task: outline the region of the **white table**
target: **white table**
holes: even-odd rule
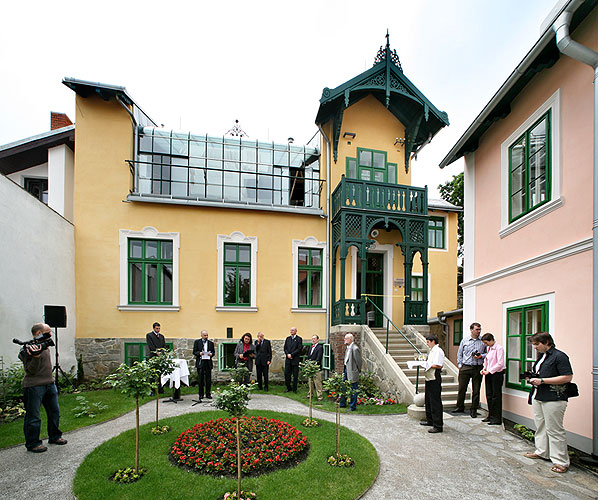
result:
[[[173,361],[175,365],[173,372],[169,374],[163,374],[161,377],[161,383],[164,387],[168,382],[169,387],[180,388],[181,382],[188,386],[189,386],[189,371],[187,361],[184,359],[174,359]]]

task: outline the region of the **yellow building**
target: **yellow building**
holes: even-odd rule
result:
[[[270,340],[284,339],[293,325],[307,342],[315,332],[326,340],[330,325],[348,322],[381,325],[386,321],[382,312],[396,323],[424,324],[431,312],[456,308],[456,208],[444,202],[428,201],[426,188],[410,187],[410,159],[448,120],[404,76],[388,46],[380,51],[374,68],[333,90],[325,89],[316,120],[322,138],[320,147],[264,142],[240,136],[220,137],[163,130],[146,115],[124,88],[66,78],[63,83],[75,91],[77,100],[74,199],[77,348],[98,374],[109,370],[98,365],[141,357],[145,333],[158,320],[168,340],[197,338],[203,328],[219,342],[219,368],[230,366],[232,347],[244,332],[263,331]],[[369,294],[381,313],[364,304],[362,294]],[[114,360],[102,358],[99,351],[114,353]]]

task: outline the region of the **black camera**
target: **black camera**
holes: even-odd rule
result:
[[[476,349],[472,354],[472,356],[477,357],[481,356],[481,355]]]
[[[27,354],[27,347],[34,345],[40,346],[40,352],[46,349],[55,345],[50,333],[44,333],[41,337],[30,340],[25,342],[18,340],[20,339],[13,338],[13,343],[17,344],[22,346],[21,351]]]
[[[519,380],[535,378],[540,378],[539,374],[531,371],[525,371],[524,373],[520,373],[519,376]]]

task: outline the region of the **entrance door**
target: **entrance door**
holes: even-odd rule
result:
[[[361,259],[357,257],[357,297],[360,298],[362,293],[370,295],[368,299],[374,303],[379,309],[383,311],[384,297],[383,298],[384,288],[384,254],[376,253],[367,253],[366,283],[364,292],[361,289]],[[373,305],[368,302],[366,309],[366,323],[375,327],[383,327],[383,316]]]

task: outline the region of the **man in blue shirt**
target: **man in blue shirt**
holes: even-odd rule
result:
[[[455,414],[465,413],[464,405],[466,393],[470,380],[472,381],[472,402],[470,412],[471,417],[474,418],[478,417],[477,411],[480,404],[480,391],[482,380],[481,370],[483,365],[483,358],[486,352],[486,346],[479,337],[481,333],[481,325],[475,321],[470,327],[470,337],[462,339],[459,346],[457,357],[459,371],[458,382],[459,386],[458,388],[457,407],[450,413]]]

